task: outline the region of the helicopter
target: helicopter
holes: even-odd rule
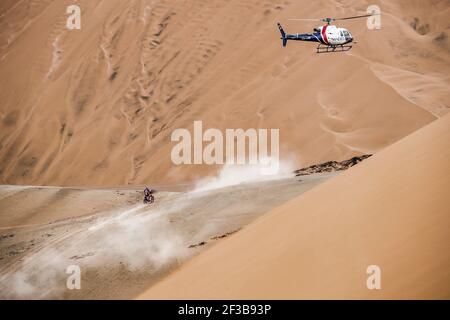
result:
[[[282,43],[283,47],[286,47],[288,40],[313,42],[317,42],[319,43],[316,49],[316,53],[344,52],[348,51],[352,48],[352,44],[355,44],[354,38],[348,30],[344,28],[339,28],[335,25],[331,25],[332,22],[337,21],[370,17],[378,14],[367,14],[363,15],[341,18],[334,18],[312,19],[288,19],[295,21],[322,21],[326,23],[325,25],[314,28],[314,33],[308,34],[287,34],[280,23],[277,24],[281,34]]]

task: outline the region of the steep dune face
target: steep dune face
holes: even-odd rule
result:
[[[196,166],[175,167],[170,160],[170,134],[176,128],[191,128],[194,120],[202,120],[205,128],[280,128],[281,157],[295,160],[298,167],[329,160],[343,160],[355,155],[374,153],[447,112],[449,97],[449,55],[447,39],[447,19],[449,7],[446,1],[431,1],[426,5],[421,1],[379,1],[382,12],[382,31],[367,31],[364,20],[345,23],[360,42],[348,54],[315,55],[313,44],[291,43],[282,49],[275,23],[281,21],[289,32],[310,32],[315,25],[287,22],[290,17],[342,16],[365,12],[371,1],[248,1],[111,0],[101,1],[32,0],[28,1],[3,1],[0,5],[0,101],[0,183],[68,185],[115,185],[188,180],[219,168]],[[82,30],[66,30],[67,5],[78,3],[82,11]]]
[[[324,298],[343,299],[411,299],[450,298],[449,286],[450,282],[448,244],[450,172],[448,164],[450,160],[450,114],[386,149],[359,165],[270,212],[246,228],[187,263],[183,267],[149,290],[140,298],[225,299],[320,299]],[[369,276],[366,272],[370,266],[377,266],[381,272],[381,290],[368,290],[367,283]]]

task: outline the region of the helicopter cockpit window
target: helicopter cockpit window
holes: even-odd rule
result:
[[[343,38],[344,34],[342,31],[341,32],[340,30],[340,34]]]

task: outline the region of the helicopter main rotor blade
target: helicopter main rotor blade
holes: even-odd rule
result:
[[[353,19],[369,17],[377,15],[380,15],[378,14],[364,14],[366,15],[361,15],[348,17],[340,18],[325,18],[321,19],[309,18],[295,18],[289,19],[287,20],[294,21],[313,21],[318,22],[316,21],[321,21],[325,22],[329,24],[334,21],[348,20]]]
[[[321,19],[315,19],[301,18],[297,19],[293,18],[295,19],[289,19],[287,20],[294,21],[321,21]]]
[[[365,15],[354,16],[350,17],[338,18],[331,19],[334,21],[346,20],[353,19],[368,17],[374,16],[376,15],[380,15],[378,14],[367,14]]]

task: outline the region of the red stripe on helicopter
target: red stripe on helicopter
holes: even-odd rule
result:
[[[324,43],[328,45],[329,43],[327,37],[326,32],[328,25],[324,25],[322,28],[321,32],[323,41],[324,41]]]

